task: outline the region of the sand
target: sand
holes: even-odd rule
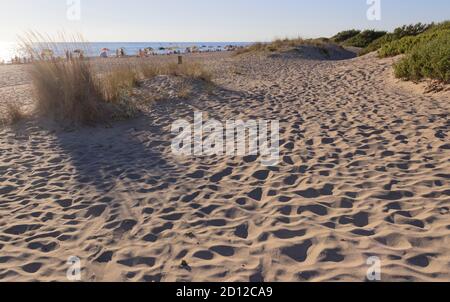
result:
[[[80,257],[83,281],[365,281],[369,267],[368,257],[380,257],[382,281],[450,281],[450,189],[449,99],[447,94],[426,94],[400,85],[390,78],[393,59],[379,59],[373,54],[343,61],[313,60],[300,56],[252,56],[233,57],[228,54],[214,54],[186,58],[204,61],[215,73],[217,86],[209,91],[197,90],[189,100],[181,100],[170,94],[150,107],[142,117],[107,126],[61,129],[54,125],[33,119],[0,130],[0,281],[66,281],[67,261],[70,256]],[[230,119],[278,119],[281,124],[281,162],[276,167],[264,167],[256,158],[219,156],[178,158],[171,153],[170,123],[179,118],[192,119],[196,110],[204,112],[205,116],[223,121]],[[0,101],[15,99],[26,104],[32,102],[29,83],[23,66],[0,66]],[[171,83],[171,79],[160,78],[146,83],[136,93],[137,97],[157,92],[157,84]]]

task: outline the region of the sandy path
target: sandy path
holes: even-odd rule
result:
[[[206,61],[219,73],[216,81],[221,88],[187,102],[160,103],[147,116],[109,128],[87,128],[70,132],[40,127],[30,122],[15,129],[0,129],[0,281],[65,280],[68,256],[77,256],[82,260],[83,280],[108,281],[363,281],[368,270],[367,259],[374,255],[382,259],[382,280],[434,281],[450,281],[450,191],[449,101],[444,97],[413,94],[386,83],[392,60],[379,60],[371,55],[347,61],[325,62],[298,59],[228,58]],[[256,158],[205,157],[179,159],[170,153],[170,124],[174,119],[190,117],[198,109],[219,120],[260,118],[281,120],[282,162],[276,167],[264,168]],[[1,79],[0,89],[6,89],[8,80]],[[189,266],[180,266],[184,259]]]

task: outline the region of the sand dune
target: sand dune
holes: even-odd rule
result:
[[[84,281],[363,281],[368,271],[367,259],[374,255],[382,260],[382,277],[384,281],[450,281],[450,189],[449,98],[444,94],[422,94],[402,88],[390,79],[392,59],[377,59],[373,54],[344,61],[312,60],[282,56],[271,58],[249,55],[238,57],[214,54],[192,58],[205,61],[215,72],[217,86],[209,91],[198,90],[189,100],[181,100],[169,93],[138,119],[117,123],[110,127],[63,129],[37,121],[28,121],[11,128],[0,128],[0,281],[66,281],[67,259],[76,255],[82,262]],[[193,111],[202,111],[208,117],[223,121],[229,119],[277,119],[281,126],[281,163],[274,167],[263,167],[256,157],[176,157],[171,154],[170,124],[178,118],[193,119]],[[0,101],[17,98],[30,103],[29,83],[21,66],[0,66]],[[158,85],[176,85],[171,78],[146,81],[136,94],[137,98],[158,93]]]

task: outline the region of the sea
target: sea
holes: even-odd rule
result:
[[[137,55],[140,49],[143,50],[147,48],[152,48],[154,53],[163,55],[164,54],[176,52],[185,53],[187,48],[195,48],[202,52],[221,51],[225,50],[228,46],[232,46],[236,47],[245,46],[252,44],[251,42],[91,42],[89,43],[54,43],[51,47],[55,56],[59,56],[63,57],[66,50],[82,49],[87,57],[98,57],[104,48],[109,49],[109,56],[115,56],[117,49],[123,48],[126,55],[132,56]],[[12,58],[16,56],[21,57],[26,57],[18,44],[9,42],[0,42],[0,63],[10,63]]]

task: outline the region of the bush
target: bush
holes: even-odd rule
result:
[[[450,83],[450,34],[445,35],[439,35],[431,41],[419,44],[415,49],[398,63],[394,66],[396,77],[416,81],[425,78],[435,79],[446,83]]]
[[[392,35],[393,39],[396,40],[400,39],[406,36],[415,36],[423,33],[435,25],[433,24],[428,24],[416,23],[418,24],[409,25],[405,25],[401,27],[396,28],[391,35]]]
[[[344,42],[343,45],[347,46],[364,48],[368,46],[369,44],[383,36],[387,34],[386,33],[385,31],[366,30],[349,39]]]
[[[434,25],[432,24],[426,24],[419,23],[412,25],[404,26],[397,28],[391,33],[389,33],[375,40],[368,45],[359,55],[363,55],[377,50],[381,48],[385,44],[401,39],[407,36],[416,36],[424,32]]]
[[[361,33],[361,32],[362,31],[353,29],[351,30],[342,31],[337,34],[330,39],[337,43],[341,43],[346,41],[351,38]]]
[[[448,38],[450,33],[450,21],[449,21],[436,25],[430,26],[428,30],[416,36],[406,36],[404,37],[385,44],[380,48],[379,53],[379,57],[386,57],[395,56],[400,54],[404,54],[409,52],[415,47],[425,43],[428,43],[435,39],[439,38],[443,36]]]

